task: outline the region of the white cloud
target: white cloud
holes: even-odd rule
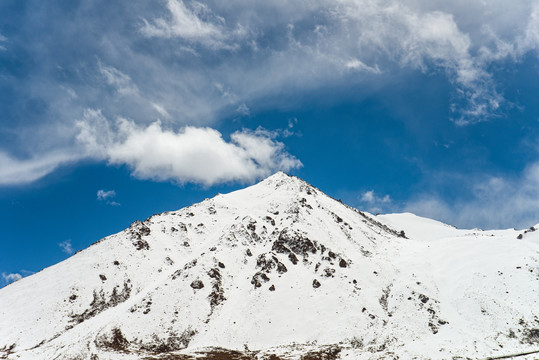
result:
[[[17,273],[7,273],[3,272],[1,275],[4,282],[4,283],[9,284],[9,283],[17,281],[23,278],[23,277],[21,274]]]
[[[298,121],[298,119],[296,118],[289,118],[288,121],[288,128],[291,129],[296,125],[297,125]]]
[[[158,33],[163,37],[190,37],[183,29],[173,36],[173,24],[201,23],[190,28],[201,39],[212,39],[213,34],[219,33],[233,41],[243,52],[220,54],[217,63],[202,71],[209,71],[207,80],[219,84],[222,94],[235,104],[250,103],[253,107],[268,95],[292,88],[318,88],[329,83],[347,81],[351,70],[358,73],[357,81],[362,82],[362,77],[395,74],[395,67],[416,69],[425,73],[443,72],[454,86],[453,120],[458,126],[486,120],[498,114],[506,102],[488,69],[494,62],[517,58],[530,49],[530,45],[520,47],[522,51],[510,44],[518,41],[531,43],[536,34],[534,16],[529,14],[529,6],[520,5],[502,12],[503,4],[497,2],[495,10],[473,3],[453,3],[426,1],[319,0],[306,4],[296,1],[246,5],[241,2],[233,2],[226,6],[211,2],[198,13],[190,10],[187,2],[168,1],[171,21],[164,21]],[[514,27],[502,27],[499,23],[509,23],[529,18],[528,26],[515,32]],[[243,36],[235,37],[230,35],[238,25],[243,28]],[[227,106],[213,98],[208,100],[209,106]],[[470,21],[467,17],[480,18],[482,26]],[[156,26],[147,23],[143,30],[155,30]],[[277,41],[271,37],[274,32],[281,34]],[[232,8],[235,16],[229,16]]]
[[[439,196],[426,194],[419,195],[410,200],[403,210],[408,211],[424,216],[438,219],[460,227],[507,228],[511,227],[526,228],[539,223],[539,161],[531,165],[517,176],[511,177],[482,176],[473,178],[463,179],[464,183],[469,184],[472,195],[465,199],[461,198],[453,200],[442,200]]]
[[[353,67],[376,73],[382,73],[378,65],[374,67],[368,66],[360,58],[375,58],[381,55],[403,67],[410,67],[428,73],[441,68],[458,89],[456,93],[461,100],[468,100],[468,105],[462,109],[456,106],[455,123],[462,125],[487,119],[497,111],[503,99],[498,93],[490,75],[486,70],[485,59],[480,59],[472,54],[473,42],[469,35],[460,28],[453,14],[438,10],[430,11],[417,4],[396,1],[380,2],[353,0],[341,0],[337,12],[347,32],[356,36],[357,50],[348,44],[348,50],[352,54],[357,53],[358,58],[345,63],[347,67]]]
[[[535,2],[529,10],[529,17],[525,27],[522,32],[518,34],[515,38],[508,41],[501,39],[499,35],[493,32],[489,32],[489,34],[494,40],[497,46],[498,51],[494,52],[488,49],[484,49],[486,55],[498,60],[508,57],[514,59],[521,56],[530,51],[539,50],[539,3]]]
[[[111,66],[107,66],[98,61],[98,68],[100,73],[104,78],[107,83],[112,86],[117,90],[119,94],[124,95],[139,95],[139,90],[136,85],[134,85],[130,77],[117,69]]]
[[[157,18],[151,23],[143,18],[144,24],[141,31],[146,37],[157,37],[170,38],[177,37],[196,42],[199,42],[207,45],[219,47],[224,46],[223,41],[226,37],[224,33],[225,29],[216,21],[223,20],[218,18],[213,22],[201,20],[201,16],[208,18],[215,18],[207,6],[197,2],[191,3],[194,5],[191,9],[186,6],[182,0],[167,0],[167,5],[170,15],[170,19]]]
[[[301,162],[285,151],[283,144],[275,139],[275,134],[261,129],[254,131],[244,130],[233,133],[228,143],[218,131],[207,127],[198,127],[186,126],[177,131],[163,129],[159,121],[147,126],[139,126],[132,121],[120,118],[117,122],[117,130],[113,131],[99,111],[88,111],[86,117],[79,122],[80,131],[78,140],[87,147],[88,154],[107,160],[110,164],[127,165],[132,169],[133,175],[139,178],[161,181],[174,181],[178,183],[192,182],[207,185],[231,181],[252,181],[278,170],[287,171],[301,166]]]
[[[171,118],[171,116],[163,106],[156,103],[151,103],[152,107],[164,118],[167,119]]]
[[[1,34],[0,35],[0,42],[6,42],[8,39],[4,36]],[[5,46],[1,45],[0,45],[0,51],[4,51],[8,49]]]
[[[539,3],[536,3],[531,13],[530,18],[528,24],[526,28],[525,36],[523,42],[522,48],[526,49],[527,48],[537,50],[539,46]]]
[[[60,152],[51,153],[47,153],[40,156],[36,156],[26,159],[17,159],[4,152],[0,151],[0,185],[19,185],[29,183],[39,179],[48,174],[60,166],[75,161],[79,157],[75,154],[68,154]]]
[[[110,199],[115,197],[116,196],[116,192],[113,190],[107,191],[102,189],[97,191],[97,199],[101,201],[109,200]]]
[[[380,196],[375,193],[373,189],[365,192],[360,195],[359,200],[361,205],[361,209],[365,209],[372,213],[378,213],[386,211],[393,207],[392,198],[388,195]]]
[[[71,240],[69,239],[58,244],[58,245],[62,250],[65,253],[69,255],[72,255],[75,251],[71,243]]]
[[[86,151],[86,156],[90,157],[103,158],[107,158],[107,145],[112,144],[115,140],[115,135],[110,127],[108,120],[105,117],[100,110],[90,109],[85,109],[82,119],[76,122],[76,126],[79,130],[76,138],[78,142],[82,144]]]
[[[182,127],[176,132],[162,128],[161,123],[156,122],[148,126],[138,125],[133,121],[119,118],[115,126],[111,126],[100,110],[87,109],[76,126],[78,132],[76,136],[77,146],[20,160],[0,151],[0,185],[19,185],[35,181],[52,172],[61,166],[88,158],[107,161],[111,164],[124,164],[130,166],[135,177],[163,181],[173,181],[179,183],[192,182],[208,185],[231,181],[241,181],[250,182],[279,170],[288,171],[302,166],[301,162],[285,151],[284,144],[275,139],[279,136],[285,137],[291,134],[289,130],[272,132],[259,129],[255,131],[245,130],[234,132],[227,143],[222,134],[212,128],[187,126]],[[108,205],[121,205],[109,198],[102,198]]]
[[[241,105],[240,104],[236,110],[236,112],[240,114],[241,115],[246,116],[250,115],[250,110],[243,102]]]
[[[109,205],[115,206],[119,206],[120,204],[119,203],[112,200],[112,199],[116,197],[116,193],[113,189],[108,191],[106,190],[101,189],[97,191],[97,200],[100,201],[104,202]]]
[[[497,83],[492,72],[519,62],[523,56],[539,49],[539,6],[537,2],[413,0],[317,0],[306,2],[297,0],[272,2],[212,1],[201,3],[194,1],[168,0],[156,3],[165,5],[164,16],[158,8],[155,16],[147,15],[138,33],[124,30],[138,18],[139,3],[128,4],[133,12],[118,18],[118,23],[110,24],[109,36],[83,36],[75,31],[58,34],[62,39],[34,39],[34,57],[44,60],[34,64],[33,76],[18,79],[20,91],[48,108],[39,124],[24,130],[22,151],[31,155],[19,159],[5,149],[0,150],[0,185],[32,182],[62,165],[85,157],[72,148],[73,122],[84,111],[91,127],[85,130],[79,122],[78,140],[85,144],[86,157],[108,159],[110,148],[102,145],[119,141],[100,112],[83,109],[99,106],[109,118],[128,117],[141,127],[158,117],[166,121],[167,126],[178,129],[188,124],[199,127],[208,126],[248,111],[242,104],[249,104],[250,115],[269,108],[292,107],[303,97],[289,96],[297,91],[307,95],[308,90],[338,89],[341,84],[357,86],[362,92],[371,90],[361,87],[363,79],[381,79],[390,86],[391,78],[399,75],[401,68],[415,69],[426,74],[443,73],[453,86],[453,122],[462,125],[487,120],[502,112],[507,103],[503,96],[503,83]],[[55,57],[58,44],[80,44],[80,49],[96,49],[98,58],[97,66],[88,66],[87,54],[61,61]],[[98,30],[101,18],[82,17]],[[98,137],[92,135],[101,120],[103,130]],[[0,34],[0,47],[8,40]]]
[[[381,72],[382,71],[378,68],[378,64],[373,67],[367,65],[357,59],[353,59],[345,62],[345,67],[356,70],[361,70],[369,72],[376,74],[380,74]]]

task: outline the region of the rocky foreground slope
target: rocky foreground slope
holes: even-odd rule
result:
[[[180,210],[157,215],[101,240],[63,262],[0,289],[0,359],[268,359],[478,359],[539,351],[539,230],[462,230],[411,214],[373,215],[355,210],[331,198],[300,179],[279,173],[258,184],[226,195],[220,195]],[[534,359],[539,353],[520,357]]]

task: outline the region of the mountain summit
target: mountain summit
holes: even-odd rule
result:
[[[0,289],[0,358],[5,359],[267,359],[471,359],[539,352],[539,232],[510,230],[463,230],[410,214],[371,215],[345,205],[298,178],[280,172],[251,187],[215,197],[177,211],[163,213],[132,224],[128,229],[103,239],[61,263]]]

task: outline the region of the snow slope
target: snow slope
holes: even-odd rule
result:
[[[190,359],[189,354],[216,348],[235,350],[246,359],[339,358],[359,359],[412,358],[421,359],[484,358],[539,350],[539,231],[502,230],[498,231],[462,230],[431,220],[408,214],[373,215],[357,211],[329,197],[300,179],[278,172],[254,186],[225,195],[220,195],[183,209],[157,215],[101,240],[63,262],[0,289],[0,359],[156,359],[173,354],[179,359]]]

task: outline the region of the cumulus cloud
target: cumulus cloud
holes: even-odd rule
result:
[[[146,126],[140,126],[130,120],[119,118],[114,129],[107,123],[101,112],[92,110],[87,113],[87,117],[79,122],[80,132],[78,138],[91,155],[102,158],[115,165],[127,165],[135,177],[160,181],[173,181],[179,183],[192,182],[207,185],[232,181],[245,181],[249,182],[279,170],[288,171],[301,166],[301,162],[285,151],[284,144],[275,139],[276,134],[263,129],[235,131],[230,137],[230,141],[226,141],[220,132],[212,128],[185,126],[176,131],[164,129],[159,121]]]
[[[23,278],[23,277],[21,274],[17,273],[6,273],[4,272],[0,275],[2,275],[2,278],[5,284],[8,284],[19,280]]]
[[[116,197],[116,192],[113,190],[105,190],[101,189],[97,191],[97,200],[103,202],[104,202],[109,205],[116,206],[121,205],[117,202],[112,200]]]
[[[429,194],[421,194],[410,200],[403,210],[408,211],[424,216],[438,219],[460,227],[507,228],[511,227],[526,228],[539,223],[539,161],[532,164],[517,176],[512,177],[482,176],[477,176],[473,178],[465,179],[465,183],[469,184],[471,196],[467,198],[460,198],[453,200],[445,200],[438,196]]]
[[[0,151],[0,185],[19,185],[38,180],[61,166],[85,159],[105,160],[112,165],[127,165],[136,178],[160,181],[172,181],[180,184],[190,182],[208,185],[233,181],[251,182],[279,170],[288,171],[303,166],[299,160],[287,152],[284,145],[276,138],[289,136],[290,131],[268,131],[261,128],[254,130],[245,129],[232,133],[228,142],[219,131],[208,127],[183,126],[176,131],[163,128],[161,122],[157,121],[147,126],[138,124],[131,120],[120,118],[113,125],[100,110],[87,109],[77,124],[76,147],[20,160]],[[120,204],[112,199],[116,192],[100,189],[97,194],[97,199],[115,207]]]
[[[73,247],[70,239],[68,239],[58,244],[58,245],[62,250],[65,253],[69,255],[72,255],[75,251]]]

